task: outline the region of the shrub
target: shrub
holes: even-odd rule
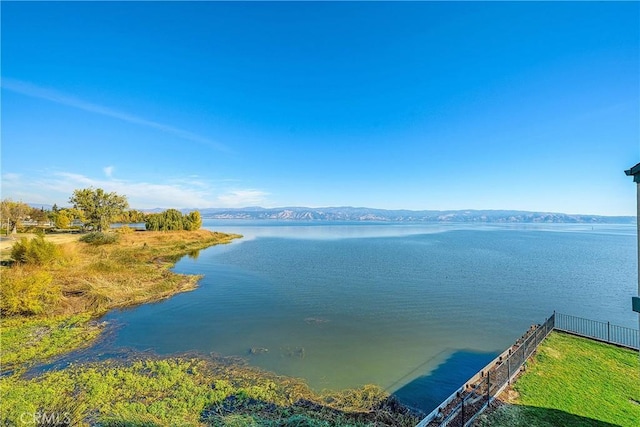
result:
[[[43,234],[38,234],[36,237],[30,240],[24,237],[14,244],[11,251],[11,255],[12,259],[19,263],[43,265],[61,258],[61,252],[58,246],[51,242],[46,241]]]
[[[110,244],[114,243],[118,241],[120,236],[115,233],[91,232],[78,239],[82,242],[98,246],[99,245]]]
[[[26,254],[30,246],[29,240],[23,237],[12,246],[11,253],[11,257],[14,261],[19,262],[26,262]]]
[[[51,285],[52,279],[51,275],[46,272],[32,272],[14,271],[13,274],[2,274],[1,278],[0,297],[0,311],[5,315],[28,315],[41,314],[60,300],[61,294],[59,287]]]
[[[134,232],[135,230],[127,225],[123,225],[121,226],[113,229],[114,232],[122,234],[129,234]]]
[[[202,225],[202,220],[199,211],[194,211],[184,216],[183,222],[183,226],[185,230],[192,231],[200,229]]]

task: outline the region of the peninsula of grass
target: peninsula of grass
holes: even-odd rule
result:
[[[98,245],[79,241],[78,237],[55,247],[55,258],[45,263],[14,263],[0,271],[0,304],[2,311],[0,322],[0,365],[3,372],[27,367],[29,363],[42,361],[89,344],[99,335],[100,325],[92,320],[111,309],[161,300],[178,293],[195,289],[200,276],[176,274],[169,269],[184,255],[194,255],[200,250],[213,245],[227,243],[240,236],[202,230],[192,231],[119,233],[115,243]]]
[[[476,425],[486,427],[518,426],[537,427],[562,426],[637,426],[640,419],[640,367],[638,352],[554,331],[543,343],[534,358],[527,364],[526,372],[501,397],[502,402],[496,410],[480,417]]]

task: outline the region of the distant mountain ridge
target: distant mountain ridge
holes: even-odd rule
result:
[[[611,216],[508,210],[390,210],[360,207],[325,207],[321,208],[295,207],[265,208],[256,206],[240,208],[184,208],[179,210],[184,214],[197,209],[205,219],[282,220],[314,221],[405,222],[457,222],[480,223],[576,223],[629,224],[636,222],[636,216]],[[50,210],[52,206],[47,204],[27,203],[32,207]],[[138,209],[144,212],[151,213],[163,212],[166,208],[156,208],[152,209]]]
[[[608,216],[505,210],[449,210],[445,211],[429,210],[416,211],[412,210],[390,210],[359,207],[333,207],[319,208],[297,207],[267,208],[257,207],[248,207],[244,208],[209,208],[199,209],[203,218],[214,219],[279,220],[322,221],[360,221],[383,222],[459,222],[492,223],[634,223],[637,219],[632,216]]]

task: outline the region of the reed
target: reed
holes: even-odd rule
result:
[[[164,299],[177,293],[195,289],[199,276],[175,274],[169,270],[179,258],[212,245],[228,243],[239,236],[213,232],[205,230],[194,231],[121,233],[115,241],[93,237],[86,242],[75,240],[55,247],[56,262],[17,264],[2,268],[2,301],[8,298],[15,303],[11,306],[1,306],[4,316],[44,314],[48,316],[67,315],[89,312],[94,315],[99,315],[113,308],[128,306]],[[50,278],[50,282],[42,287],[43,280],[36,280],[31,283],[25,283],[25,272],[32,277]],[[20,241],[17,245],[24,246],[26,242]]]

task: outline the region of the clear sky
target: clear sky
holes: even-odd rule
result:
[[[640,3],[527,2],[281,3],[156,2],[42,3],[1,2],[1,136],[2,196],[27,202],[66,205],[73,189],[93,186],[127,195],[133,208],[204,207],[361,206],[394,209],[509,209],[614,215],[635,215],[635,186],[623,171],[640,161]]]

